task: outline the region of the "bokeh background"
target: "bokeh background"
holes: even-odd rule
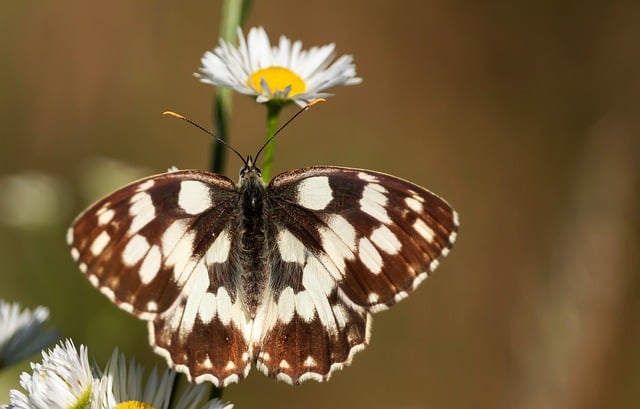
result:
[[[410,179],[442,195],[460,212],[462,225],[455,248],[436,273],[407,300],[375,317],[371,346],[327,384],[307,383],[295,388],[273,381],[254,370],[246,380],[225,390],[224,398],[243,408],[635,408],[640,407],[640,216],[640,3],[632,1],[587,2],[345,1],[300,2],[274,0],[255,1],[246,26],[264,25],[273,40],[283,33],[310,46],[336,42],[340,53],[353,53],[363,85],[333,89],[337,95],[299,118],[279,137],[275,159],[275,173],[318,163],[372,168]],[[159,116],[166,109],[176,110],[211,128],[213,89],[192,77],[203,52],[217,44],[220,4],[214,1],[164,2],[146,0],[94,3],[76,0],[49,1],[5,1],[0,18],[0,240],[0,298],[28,306],[45,305],[51,309],[52,323],[64,336],[89,346],[90,353],[102,366],[115,346],[151,366],[165,366],[148,348],[145,324],[117,309],[91,287],[70,260],[63,237],[69,222],[86,206],[123,183],[170,167],[207,169],[210,157],[209,139],[182,122]],[[230,140],[239,151],[253,154],[263,139],[265,110],[248,97],[235,96]],[[0,374],[0,402],[8,402],[8,388],[18,387],[18,373],[29,366],[25,363]],[[241,163],[230,156],[226,173],[234,179]]]

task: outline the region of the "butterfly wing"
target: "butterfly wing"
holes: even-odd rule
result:
[[[259,339],[257,352],[257,367],[268,375],[294,384],[308,379],[325,380],[337,369],[350,362],[353,354],[365,347],[369,340],[370,313],[386,309],[408,295],[438,266],[440,258],[446,255],[455,240],[458,223],[457,213],[441,198],[421,187],[401,179],[381,173],[350,168],[328,167],[312,167],[279,175],[269,185],[267,218],[273,222],[267,234],[276,250],[268,254],[272,282],[261,315],[264,324],[254,329],[254,339]]]
[[[164,356],[170,364],[196,381],[209,380],[218,385],[236,381],[246,375],[250,367],[247,334],[249,325],[241,302],[233,290],[239,273],[234,263],[233,236],[236,232],[238,192],[235,184],[224,176],[194,171],[179,171],[153,176],[133,183],[111,194],[86,210],[74,222],[66,235],[72,256],[89,281],[119,307],[149,322],[150,340],[157,353]]]

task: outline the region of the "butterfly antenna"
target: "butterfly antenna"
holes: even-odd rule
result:
[[[185,116],[171,111],[166,111],[162,113],[162,115],[171,116],[183,120],[188,123],[196,127],[206,133],[212,137],[217,141],[221,143],[231,150],[241,159],[245,166],[248,165],[244,157],[235,149],[229,144],[225,141],[220,138],[212,132]]]
[[[307,110],[314,105],[318,103],[327,101],[323,98],[317,98],[308,103],[287,120],[284,124],[280,126],[270,138],[264,143],[255,156],[255,162],[257,162],[259,155],[268,144],[288,125],[302,113]]]

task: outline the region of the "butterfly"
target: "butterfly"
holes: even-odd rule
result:
[[[455,242],[459,222],[457,213],[440,197],[413,183],[376,171],[330,166],[316,166],[285,172],[266,184],[250,155],[244,162],[238,184],[223,175],[193,170],[173,171],[138,180],[106,196],[78,216],[66,233],[71,255],[90,283],[120,308],[148,322],[149,338],[154,350],[193,382],[209,381],[220,388],[245,378],[252,365],[272,378],[295,384],[311,379],[322,382],[351,361],[353,356],[370,342],[371,313],[384,310],[406,297],[436,268]]]

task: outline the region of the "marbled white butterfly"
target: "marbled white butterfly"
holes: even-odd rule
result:
[[[67,239],[73,258],[91,283],[122,309],[148,322],[151,345],[174,367],[196,382],[208,381],[222,387],[246,377],[252,364],[269,376],[294,384],[310,379],[326,381],[334,371],[350,363],[354,354],[368,345],[372,313],[386,309],[407,296],[438,266],[440,259],[448,253],[456,237],[458,214],[441,198],[421,187],[393,176],[367,170],[326,166],[318,166],[282,173],[266,186],[251,156],[242,168],[238,185],[223,175],[191,170],[168,172],[137,181],[107,196],[82,213],[68,230]]]

